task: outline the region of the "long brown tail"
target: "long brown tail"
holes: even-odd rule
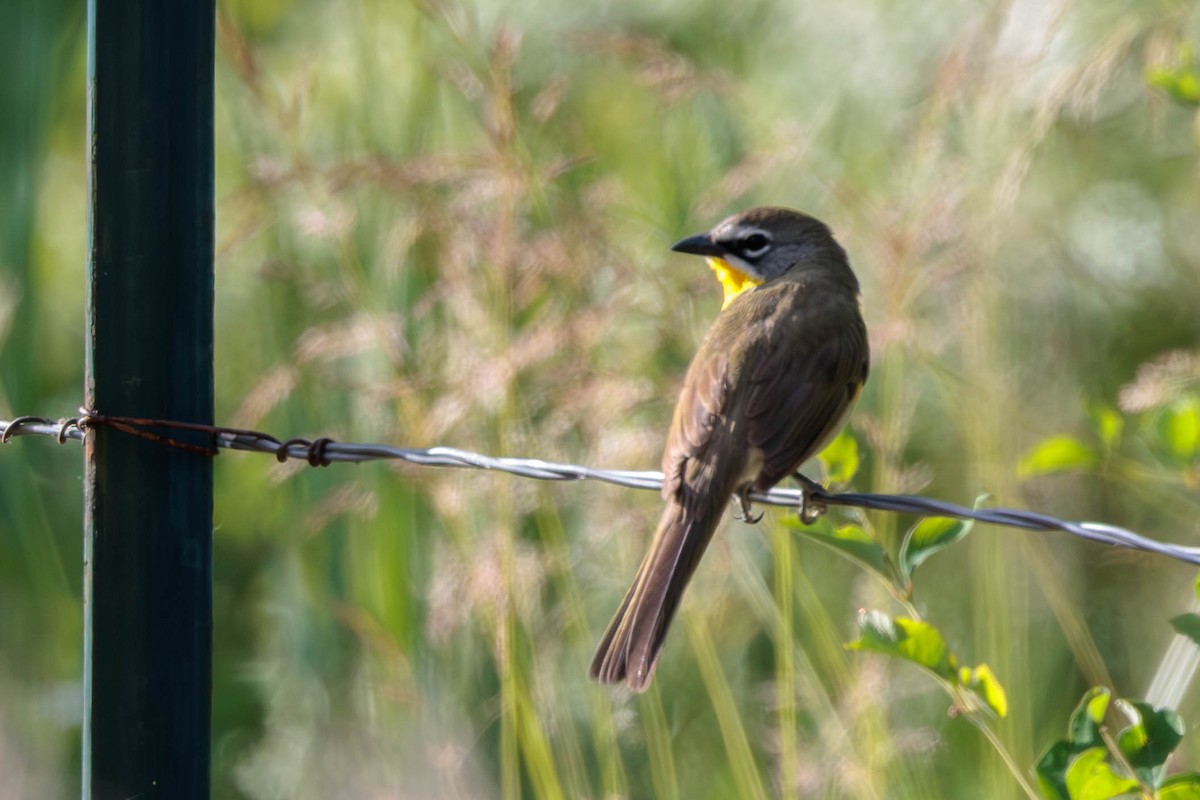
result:
[[[675,500],[667,504],[650,547],[631,585],[598,647],[590,667],[590,677],[603,683],[614,683],[624,680],[634,691],[643,691],[649,684],[669,626],[679,606],[682,595],[718,523],[728,499],[728,493],[708,492],[688,509]]]

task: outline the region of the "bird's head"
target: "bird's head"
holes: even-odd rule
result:
[[[834,261],[845,266],[845,273],[853,280],[844,252],[826,225],[813,217],[791,209],[776,207],[758,207],[726,218],[708,232],[683,239],[672,246],[673,251],[705,256],[725,291],[724,306],[745,291],[785,274],[798,265],[828,261],[814,256],[832,256]]]

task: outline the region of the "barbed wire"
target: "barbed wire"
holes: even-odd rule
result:
[[[56,439],[61,444],[69,440],[83,440],[87,428],[101,425],[162,444],[215,456],[220,449],[270,454],[281,462],[291,459],[306,460],[311,466],[393,459],[420,466],[498,471],[529,479],[552,481],[592,480],[635,489],[661,490],[661,472],[595,468],[528,458],[495,457],[451,447],[407,448],[379,444],[340,442],[328,438],[280,440],[270,434],[254,430],[141,418],[110,416],[81,410],[83,416],[63,419],[26,416],[0,422],[0,444],[20,436],[42,436]],[[970,520],[1034,531],[1060,531],[1094,542],[1162,555],[1191,564],[1200,565],[1200,548],[1162,542],[1118,526],[1095,522],[1065,521],[1038,512],[1001,508],[973,508],[918,495],[860,493],[856,492],[829,493],[815,483],[803,489],[774,488],[767,492],[752,492],[747,496],[753,503],[792,508],[840,506]],[[208,436],[208,448],[177,440],[152,429],[198,432]]]

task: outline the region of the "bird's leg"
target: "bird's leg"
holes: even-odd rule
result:
[[[734,513],[734,517],[749,524],[756,524],[762,519],[763,515],[761,512],[756,515],[752,514],[751,510],[752,506],[749,496],[752,486],[752,482],[748,481],[741,484],[736,490],[733,499],[739,509]]]
[[[801,485],[801,501],[798,511],[801,521],[807,525],[811,525],[826,512],[827,506],[821,497],[825,492],[824,487],[797,471],[792,477]]]

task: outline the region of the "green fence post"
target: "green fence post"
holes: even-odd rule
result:
[[[86,395],[88,406],[99,413],[211,423],[213,415],[213,69],[215,17],[214,0],[88,0],[88,110],[90,189],[90,242]],[[97,427],[86,438],[85,640],[83,798],[208,798],[210,784],[212,467],[210,458]]]

